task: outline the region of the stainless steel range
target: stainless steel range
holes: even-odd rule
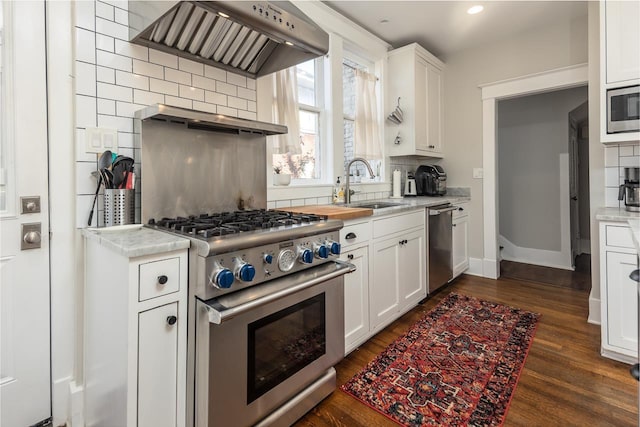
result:
[[[301,215],[263,209],[266,204],[265,135],[260,133],[261,124],[236,119],[237,130],[217,127],[218,116],[157,106],[141,111],[142,218],[148,227],[180,235],[191,240],[189,261],[187,425],[212,426],[290,425],[335,389],[335,364],[344,357],[344,322],[343,275],[353,270],[354,266],[337,261],[340,250],[339,233],[343,222],[313,215]],[[246,157],[250,151],[256,160],[251,162]],[[169,175],[168,170],[181,172]],[[223,168],[227,176],[219,175]]]

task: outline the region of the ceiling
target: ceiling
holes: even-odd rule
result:
[[[390,44],[395,48],[400,47],[413,42],[417,42],[439,58],[444,60],[453,53],[503,39],[511,35],[562,22],[570,23],[574,19],[587,16],[587,1],[480,1],[476,2],[460,1],[339,1],[323,1],[327,5]],[[475,15],[469,15],[466,10],[477,4],[484,5],[484,11]]]

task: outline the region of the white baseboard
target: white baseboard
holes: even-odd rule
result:
[[[601,324],[601,303],[600,299],[589,297],[589,308],[588,323],[599,325]]]
[[[504,260],[556,268],[568,270],[573,270],[570,253],[567,255],[560,251],[553,251],[519,247],[508,240],[504,236],[500,235],[498,239],[499,243],[503,248],[501,252],[501,258]]]
[[[483,272],[482,276],[486,278],[494,279],[498,279],[500,271],[499,261],[492,259],[488,259],[486,258],[482,260],[482,272]]]
[[[70,406],[69,411],[68,427],[84,427],[85,423],[84,418],[84,392],[82,384],[76,384],[74,380],[69,383]]]
[[[467,270],[462,273],[466,274],[483,277],[483,267],[482,269],[483,264],[482,259],[476,258],[471,258],[470,256],[469,261],[469,266]]]

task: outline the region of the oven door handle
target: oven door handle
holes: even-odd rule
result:
[[[209,300],[204,302],[210,323],[219,324],[248,311],[286,297],[356,270],[355,265],[342,261],[337,261],[329,263],[269,282],[254,288],[250,288]]]

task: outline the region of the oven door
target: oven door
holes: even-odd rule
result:
[[[196,426],[245,426],[254,424],[300,393],[344,357],[344,320],[343,275],[355,269],[351,264],[335,262],[326,264],[211,300],[197,302],[196,327]]]

